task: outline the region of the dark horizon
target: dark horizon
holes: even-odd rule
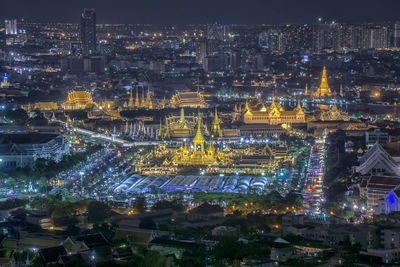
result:
[[[193,1],[172,0],[167,2],[161,2],[156,0],[138,1],[127,2],[122,0],[109,1],[103,0],[80,0],[61,1],[41,0],[34,1],[28,0],[16,0],[7,2],[6,8],[0,9],[0,18],[5,19],[22,18],[34,22],[60,22],[79,23],[80,15],[84,7],[92,7],[96,9],[97,15],[97,23],[125,24],[204,24],[216,22],[230,24],[309,24],[315,22],[318,17],[345,23],[384,22],[400,20],[400,16],[398,12],[400,8],[400,1],[392,0],[385,0],[370,2],[358,0],[347,1],[343,0],[330,1],[322,0],[310,0],[306,2],[295,0],[268,1],[259,0],[241,1],[233,0],[229,1],[225,0],[213,1],[209,0]]]

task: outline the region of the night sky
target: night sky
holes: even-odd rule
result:
[[[313,0],[191,0],[145,0],[139,1],[133,0],[11,0],[4,0],[0,9],[0,18],[24,18],[30,21],[46,22],[50,21],[71,22],[79,23],[79,15],[84,7],[95,7],[97,11],[97,19],[99,23],[211,23],[216,22],[229,24],[234,23],[245,23],[249,24],[258,23],[312,23],[319,16],[336,20],[342,22],[354,23],[363,22],[379,22],[400,20],[400,0]]]

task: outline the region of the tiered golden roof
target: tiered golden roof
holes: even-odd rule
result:
[[[58,108],[58,107],[57,103],[53,102],[39,102],[34,105],[34,109],[41,110],[57,110]]]
[[[279,103],[276,103],[273,97],[272,102],[268,107],[265,103],[259,100],[251,107],[247,101],[246,104],[246,111],[244,115],[244,122],[247,124],[267,124],[272,125],[283,124],[302,123],[306,122],[305,118],[305,114],[299,102],[297,106],[294,110],[290,111],[286,111]]]
[[[332,107],[328,110],[321,110],[318,116],[317,120],[322,121],[349,121],[350,119],[350,118],[347,113],[340,111],[337,106],[335,102]]]
[[[171,106],[174,107],[198,107],[202,108],[207,107],[207,105],[202,94],[198,92],[180,92],[173,96],[171,102]]]
[[[72,91],[68,94],[67,101],[62,104],[63,108],[69,110],[86,109],[94,105],[94,103],[92,99],[92,95],[88,92],[84,91]]]

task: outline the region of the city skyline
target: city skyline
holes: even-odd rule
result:
[[[0,214],[2,224],[0,266],[108,266],[119,267],[142,266],[177,267],[237,266],[367,266],[400,265],[400,28],[399,3],[387,0],[381,2],[292,0],[205,1],[87,1],[14,0],[0,11]]]
[[[7,3],[7,8],[0,10],[0,18],[23,18],[30,21],[45,22],[64,22],[79,23],[79,12],[84,8],[95,8],[98,14],[98,23],[122,23],[126,24],[145,23],[164,24],[212,23],[216,22],[230,24],[238,23],[243,24],[273,24],[286,23],[299,24],[316,22],[318,16],[326,19],[349,23],[377,22],[392,21],[398,20],[398,15],[396,11],[400,8],[400,2],[391,0],[377,1],[372,3],[358,0],[350,1],[318,1],[312,0],[300,3],[294,0],[276,1],[263,1],[253,0],[248,3],[237,1],[221,1],[215,2],[208,0],[202,2],[173,0],[166,3],[160,3],[154,0],[142,2],[123,3],[106,1],[91,1],[93,0],[60,2],[55,5],[49,0],[30,1],[22,0]]]

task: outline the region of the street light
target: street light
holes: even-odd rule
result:
[[[84,172],[82,171],[79,172],[80,178],[81,188],[82,196],[83,194],[83,178]]]

